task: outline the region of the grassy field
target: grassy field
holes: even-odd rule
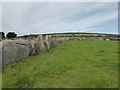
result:
[[[13,64],[7,65],[3,68],[3,88],[53,88],[117,88],[118,86],[118,42],[116,41],[94,41],[87,40],[83,41],[68,41],[57,46],[53,48],[48,52],[39,53],[39,55],[34,56],[30,56],[20,61]]]

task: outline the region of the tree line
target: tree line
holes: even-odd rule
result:
[[[17,34],[14,32],[8,32],[5,37],[5,33],[4,32],[0,32],[2,34],[2,38],[6,38],[4,37],[9,38],[13,38],[17,37]]]

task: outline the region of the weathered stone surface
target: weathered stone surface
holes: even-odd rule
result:
[[[52,39],[51,40],[51,35],[46,35],[45,40],[46,41],[44,41],[47,49],[48,51],[51,47]]]
[[[104,40],[109,41],[111,39],[106,39]]]
[[[105,39],[99,38],[96,40],[103,40]]]
[[[85,40],[85,38],[69,38],[69,40]]]
[[[68,38],[52,38],[51,41],[52,46],[53,45],[57,45],[66,41],[71,40]]]
[[[32,48],[32,50],[37,42],[35,39],[30,41]]]
[[[0,42],[0,68],[2,65],[2,42]]]
[[[33,48],[32,53],[31,51],[32,55],[42,51],[45,50],[45,47],[42,35],[39,35],[36,40],[35,40],[31,42],[33,44],[31,44]]]
[[[54,46],[56,43],[55,39],[56,40],[55,38],[52,38],[51,41],[52,46]]]
[[[28,57],[30,53],[32,48],[31,44],[26,40],[19,39],[17,40],[5,40],[1,42],[0,47],[2,43],[2,49],[1,47],[2,51],[2,63],[3,65],[17,61],[22,59],[23,58],[27,57],[27,55]]]

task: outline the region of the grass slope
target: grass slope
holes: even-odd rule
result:
[[[116,41],[94,41],[87,40],[83,41],[69,41],[61,44],[57,46],[50,50],[50,52],[45,52],[41,53],[38,55],[34,56],[30,56],[20,61],[13,64],[7,65],[3,68],[3,88],[21,88],[19,87],[28,88],[114,88],[118,87],[118,42]]]

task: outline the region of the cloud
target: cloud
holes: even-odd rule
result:
[[[28,2],[20,3],[10,3],[4,2],[3,5],[3,31],[5,32],[14,31],[20,35],[35,33],[42,33],[59,32],[76,31],[80,31],[89,32],[94,30],[91,30],[96,28],[97,29],[93,31],[96,32],[97,32],[98,29],[102,31],[101,32],[105,31],[100,27],[105,27],[109,21],[113,20],[115,21],[110,23],[113,24],[117,24],[117,10],[118,8],[117,3],[109,2],[76,2],[58,2],[43,2],[35,3],[37,2],[27,3]],[[117,30],[116,26],[108,26],[108,29],[110,30],[108,31],[107,30],[104,32],[109,32],[116,33],[117,31]],[[113,28],[111,29],[109,29],[109,28]]]
[[[2,2],[119,2],[119,0],[2,0]]]
[[[2,3],[0,3],[0,14],[1,12],[0,17],[0,31],[2,31]]]

